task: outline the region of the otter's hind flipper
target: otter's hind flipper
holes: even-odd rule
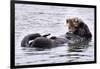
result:
[[[52,34],[49,33],[41,36],[46,37]]]
[[[34,34],[30,34],[24,37],[21,43],[21,47],[30,47],[29,41],[32,40],[33,40],[38,37],[40,37],[42,36],[38,33]]]

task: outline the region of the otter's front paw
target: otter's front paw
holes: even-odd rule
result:
[[[72,32],[67,32],[66,35],[74,34]]]

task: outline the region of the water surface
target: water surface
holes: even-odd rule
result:
[[[19,4],[15,4],[15,64],[16,66],[23,65],[29,65],[44,64],[61,63],[79,62],[90,61],[94,61],[94,9],[92,8],[87,8],[69,7],[51,6],[39,5],[35,5]],[[66,43],[58,47],[50,49],[43,50],[41,51],[37,50],[34,48],[25,48],[21,47],[21,42],[24,37],[29,34],[36,33],[41,33],[42,35],[44,34],[51,33],[51,36],[58,36],[63,35],[68,31],[67,26],[65,22],[68,17],[71,17],[69,16],[73,16],[81,18],[89,27],[89,28],[92,33],[93,37],[91,41],[92,42],[85,42],[81,44],[70,45]]]

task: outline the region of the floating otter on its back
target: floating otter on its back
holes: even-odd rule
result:
[[[47,48],[45,49],[55,47],[59,46],[59,45],[64,43],[67,42],[66,39],[57,37],[55,36],[53,36],[49,38],[46,37],[50,35],[51,34],[47,34],[43,35],[43,36],[38,33],[34,34],[27,35],[26,38],[25,36],[21,43],[21,47],[30,47],[41,48],[45,48],[43,49]]]
[[[50,35],[50,34],[41,35],[38,33],[34,34],[30,34],[24,37],[21,43],[21,46],[24,47],[28,47],[43,48],[50,48],[60,46],[61,44],[68,43],[72,44],[77,43],[79,43],[84,41],[89,40],[91,39],[92,35],[87,25],[80,19],[76,17],[72,18],[70,18],[66,20],[67,25],[68,23],[68,27],[69,31],[62,37],[61,36],[59,37],[53,36],[49,38],[46,37]]]

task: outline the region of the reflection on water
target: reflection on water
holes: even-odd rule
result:
[[[68,62],[66,63],[73,62],[79,62],[90,61],[94,61],[94,9],[92,8],[85,8],[69,7],[65,7],[51,6],[33,5],[16,4],[15,7],[15,65],[27,65],[44,64],[61,63],[63,63]],[[27,48],[21,47],[21,42],[24,36],[29,35],[27,34],[37,33],[44,34],[51,33],[51,36],[59,36],[64,34],[68,31],[66,26],[65,21],[69,16],[76,16],[82,18],[83,22],[84,20],[87,25],[88,25],[90,30],[92,33],[93,37],[91,41],[86,41],[81,43],[75,44],[68,44],[66,43],[58,47],[49,49],[44,49],[46,50],[41,49],[31,48]]]
[[[68,48],[68,52],[82,52],[88,48],[88,47],[92,45],[89,45],[89,42],[91,41],[85,41],[83,42],[76,44],[78,43],[74,44],[68,44],[69,50]]]

